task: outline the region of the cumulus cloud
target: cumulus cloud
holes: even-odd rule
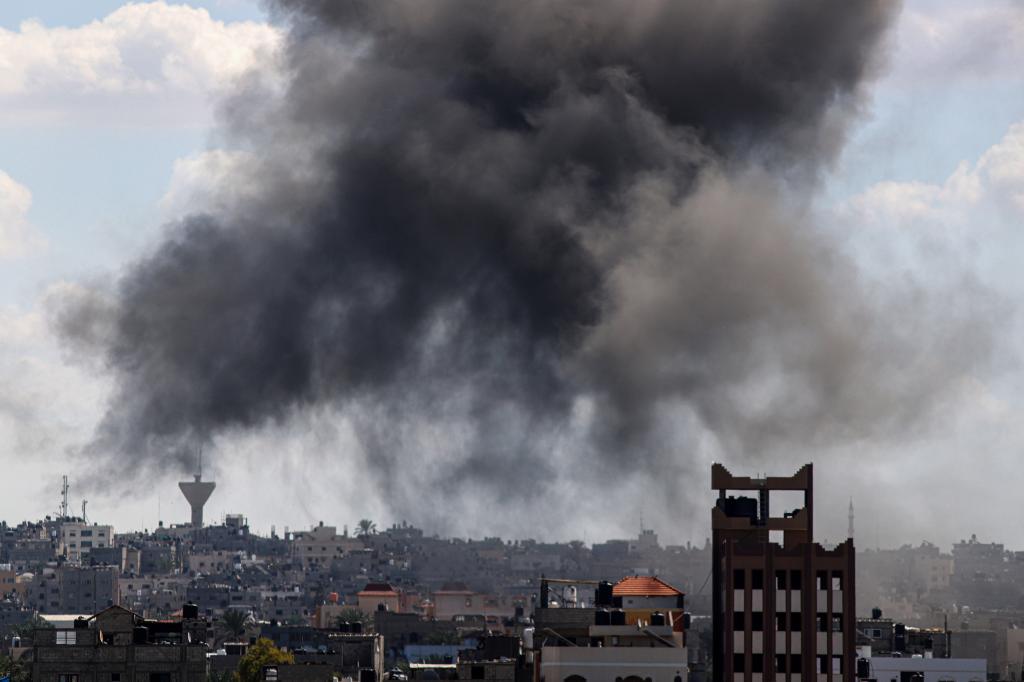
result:
[[[871,224],[882,226],[905,225],[909,223],[958,224],[976,220],[980,209],[994,209],[1010,212],[1010,217],[1024,218],[1024,120],[1010,127],[1004,137],[986,151],[974,162],[962,161],[943,183],[930,183],[918,181],[885,181],[874,184],[847,202],[841,209],[848,215],[867,220]]]
[[[20,257],[37,250],[45,245],[43,238],[28,221],[27,215],[32,203],[32,195],[28,188],[14,180],[6,173],[0,170],[0,260]]]
[[[16,31],[0,29],[0,110],[5,111],[4,118],[65,121],[100,111],[109,114],[125,109],[124,118],[152,118],[162,109],[170,108],[164,121],[180,120],[182,108],[199,108],[211,94],[224,89],[256,65],[272,65],[282,40],[278,31],[268,24],[252,22],[227,23],[214,20],[206,10],[160,2],[127,4],[100,20],[76,27],[48,27],[36,21],[24,21]],[[149,111],[139,108],[140,99],[160,104]]]

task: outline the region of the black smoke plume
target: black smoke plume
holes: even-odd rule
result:
[[[304,411],[328,407],[354,428],[365,462],[397,512],[445,523],[445,509],[401,495],[403,477],[450,500],[530,500],[571,479],[597,491],[639,480],[672,490],[707,452],[756,455],[895,433],[917,419],[975,355],[961,325],[941,325],[928,301],[869,287],[835,235],[809,219],[808,193],[842,146],[844,129],[863,101],[865,84],[879,67],[885,33],[898,7],[892,1],[810,2],[799,0],[492,0],[478,4],[451,0],[277,0],[271,12],[288,30],[279,92],[256,73],[224,105],[228,142],[248,153],[248,163],[218,188],[238,199],[170,226],[164,242],[128,268],[107,311],[75,306],[61,313],[65,330],[93,328],[92,316],[107,316],[102,352],[116,380],[116,392],[87,452],[133,457],[140,471],[187,468],[197,445],[240,430],[285,424]],[[340,465],[354,453],[327,452]],[[933,334],[924,350],[918,334]]]

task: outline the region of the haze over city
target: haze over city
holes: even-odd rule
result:
[[[736,472],[785,473],[814,460],[817,536],[845,540],[848,501],[856,502],[860,548],[978,537],[1024,548],[1024,532],[1011,515],[1024,482],[1016,463],[1024,439],[1019,351],[1024,209],[1024,8],[1017,2],[868,2],[810,11],[788,25],[733,1],[708,18],[687,3],[592,3],[493,3],[469,17],[456,3],[388,3],[389,10],[344,10],[323,2],[7,2],[0,6],[0,445],[10,487],[0,499],[0,518],[15,522],[55,512],[63,474],[94,513],[123,531],[189,519],[176,482],[190,478],[202,449],[206,476],[219,482],[207,518],[240,511],[256,529],[409,521],[439,535],[601,541],[654,527],[666,543],[704,542],[712,497],[707,470],[717,460]],[[765,40],[732,43],[732,13],[745,11],[745,30]]]

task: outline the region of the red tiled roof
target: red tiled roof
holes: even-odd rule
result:
[[[388,583],[368,583],[363,590],[357,593],[358,595],[369,596],[397,596],[398,592]]]
[[[683,593],[656,577],[646,576],[632,576],[621,579],[613,588],[613,596],[645,596],[650,597],[673,596],[679,596]]]

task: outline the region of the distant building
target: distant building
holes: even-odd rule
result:
[[[26,598],[29,605],[42,613],[64,613],[89,614],[119,603],[118,580],[118,569],[111,567],[90,567],[62,566],[55,569],[47,569],[35,575],[27,587]]]
[[[388,583],[370,583],[357,593],[357,600],[358,608],[371,617],[376,611],[381,610],[400,612],[401,594]]]
[[[362,549],[363,545],[359,539],[343,535],[339,535],[335,526],[326,526],[321,522],[318,526],[314,526],[311,530],[296,533],[293,542],[293,554],[296,560],[306,569],[316,566],[329,566],[333,560],[342,558],[350,552]]]
[[[88,556],[93,548],[107,548],[111,547],[114,535],[112,526],[104,525],[88,524],[76,521],[61,523],[58,549],[59,553],[72,563],[85,563],[84,559]]]

